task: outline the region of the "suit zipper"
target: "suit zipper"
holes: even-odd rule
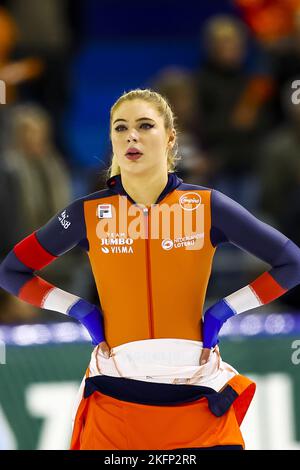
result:
[[[149,229],[149,225],[150,209],[146,208],[143,208],[144,215],[146,224],[146,240],[145,238],[146,246],[146,269],[147,277],[148,299],[148,314],[149,332],[150,338],[154,338],[153,310],[152,290],[151,275],[151,269],[150,252]]]

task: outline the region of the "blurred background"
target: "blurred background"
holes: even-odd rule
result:
[[[300,79],[300,0],[218,0],[202,2],[169,0],[154,0],[150,3],[114,0],[0,0],[0,79],[6,83],[6,104],[0,104],[0,262],[16,243],[48,221],[53,215],[75,199],[105,187],[105,171],[110,164],[109,109],[123,92],[138,87],[151,87],[167,97],[177,117],[180,161],[176,172],[185,182],[218,189],[237,201],[258,217],[275,227],[300,246],[300,105],[293,100],[293,82]],[[91,348],[86,332],[76,323],[55,312],[37,309],[0,290],[0,449],[42,449],[68,448],[70,429],[70,407],[88,362]],[[271,304],[228,321],[222,333],[221,350],[224,359],[245,375],[255,378],[258,388],[252,409],[243,425],[248,449],[300,449],[300,353],[300,289],[299,285]],[[205,307],[249,283],[269,266],[233,246],[223,246],[216,253]],[[42,271],[42,277],[63,289],[98,304],[97,294],[87,255],[76,247]]]

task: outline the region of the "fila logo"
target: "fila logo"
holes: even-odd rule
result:
[[[99,219],[104,218],[112,218],[112,208],[111,204],[101,204],[97,206],[97,216]]]

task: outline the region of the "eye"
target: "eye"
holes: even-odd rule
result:
[[[119,125],[114,129],[118,132],[126,127],[123,125]]]
[[[140,127],[142,128],[149,129],[153,127],[154,127],[154,125],[149,123],[142,123]],[[150,126],[148,127],[142,127],[144,126]]]
[[[140,128],[145,129],[149,129],[154,127],[154,124],[146,123],[147,122],[140,124]],[[127,128],[126,127],[125,125],[118,125],[115,129],[115,131],[120,132]]]

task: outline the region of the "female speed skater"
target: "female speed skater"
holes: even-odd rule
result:
[[[75,408],[71,449],[121,449],[245,449],[240,426],[255,392],[255,384],[222,360],[218,345],[218,334],[222,326],[229,318],[273,301],[300,282],[300,248],[282,233],[258,219],[238,203],[215,189],[185,183],[175,172],[177,138],[172,110],[164,97],[149,89],[136,89],[123,94],[112,107],[110,117],[110,133],[113,155],[106,188],[75,200],[38,229],[14,246],[0,265],[0,285],[10,293],[35,306],[69,315],[83,324],[89,332],[94,346],[79,392]],[[231,243],[269,264],[271,268],[249,284],[228,295],[203,312],[203,306],[216,248],[226,243]],[[88,254],[99,297],[99,305],[95,305],[44,280],[35,273],[76,246],[80,246]]]

